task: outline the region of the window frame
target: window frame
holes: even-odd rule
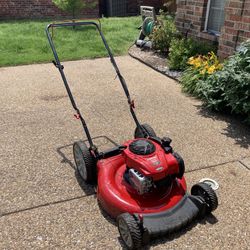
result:
[[[221,36],[220,35],[221,32],[213,30],[208,30],[207,27],[208,29],[208,25],[210,10],[211,4],[211,0],[208,0],[206,13],[204,27],[203,33],[204,32],[210,33],[217,36]],[[225,12],[225,9],[224,10]]]

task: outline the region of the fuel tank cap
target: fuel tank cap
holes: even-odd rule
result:
[[[155,146],[151,141],[150,141],[146,139],[138,139],[140,140],[136,140],[131,143],[130,142],[129,149],[130,151],[135,154],[140,155],[148,155],[156,151]]]

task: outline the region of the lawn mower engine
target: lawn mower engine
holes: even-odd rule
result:
[[[123,152],[123,155],[125,162],[127,168],[124,174],[124,179],[141,195],[155,191],[155,189],[163,187],[167,187],[171,184],[175,177],[181,178],[184,172],[184,163],[181,157],[176,153],[172,154],[172,149],[170,145],[171,141],[171,138],[156,139],[151,140],[145,139],[137,139],[127,143],[126,148]]]

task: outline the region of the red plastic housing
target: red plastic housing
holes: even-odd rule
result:
[[[154,155],[142,156],[142,160],[139,155],[135,156],[131,156],[127,148],[122,154],[105,159],[99,160],[97,164],[98,178],[98,182],[97,197],[102,207],[114,218],[120,214],[125,212],[142,214],[147,213],[155,213],[164,211],[176,205],[182,198],[186,192],[186,183],[184,177],[181,179],[175,179],[171,186],[155,189],[151,192],[143,195],[139,195],[136,190],[131,187],[124,179],[124,173],[126,169],[126,164],[131,163],[131,167],[140,170],[143,174],[153,176],[155,180],[157,180],[170,174],[178,172],[178,164],[174,157],[170,154],[166,154],[163,149],[159,145],[155,143],[156,151]],[[159,171],[156,170],[154,164],[156,157],[159,157],[163,169]],[[128,141],[123,145],[127,145],[133,141]]]
[[[155,152],[152,153],[148,155],[139,155],[132,153],[129,149],[129,144],[137,140],[129,140],[131,141],[127,141],[124,145],[128,147],[122,152],[125,162],[127,166],[137,170],[145,176],[149,176],[155,181],[162,179],[168,175],[178,174],[179,172],[179,168],[178,163],[175,157],[170,153],[166,154],[163,148],[157,143],[151,140],[149,141],[154,144],[155,148]],[[142,139],[137,139],[140,140]]]

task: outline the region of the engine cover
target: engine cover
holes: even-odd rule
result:
[[[171,153],[166,153],[162,147],[162,146],[152,140],[148,139],[141,138],[139,139],[132,140],[125,143],[126,149],[122,153],[127,167],[135,170],[147,179],[150,178],[154,181],[157,181],[162,179],[169,175],[177,175],[179,172],[179,168],[177,160]]]

